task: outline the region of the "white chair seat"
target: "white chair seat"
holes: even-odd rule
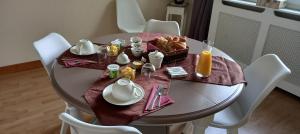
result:
[[[223,127],[233,126],[241,121],[243,117],[243,114],[239,105],[236,101],[235,103],[234,103],[225,109],[215,114],[214,117],[213,123],[210,125],[216,127],[225,126]]]

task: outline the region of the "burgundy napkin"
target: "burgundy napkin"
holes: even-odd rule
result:
[[[146,106],[144,110],[145,113],[150,111],[151,112],[156,111],[163,108],[164,107],[175,102],[170,96],[166,95],[162,95],[160,99],[160,107],[158,107],[158,103],[157,102],[159,101],[159,97],[158,96],[156,102],[153,103],[155,104],[153,109],[152,110],[148,110],[151,109],[151,103],[154,99],[158,89],[158,85],[154,85],[152,89],[146,104]]]
[[[81,59],[74,58],[70,58],[70,59],[63,60],[62,62],[63,62],[65,67],[68,68],[75,67],[79,67],[83,65],[91,64],[95,64],[97,63],[96,61]]]
[[[87,55],[76,55],[71,53],[69,49],[67,50],[57,58],[58,63],[67,67],[75,67],[87,68],[94,69],[105,70],[107,66],[107,65],[111,64],[115,62],[116,56],[106,56],[108,57],[104,60],[100,60],[98,55],[97,54]],[[84,60],[96,61],[98,62],[97,64],[93,64],[84,62],[80,62],[78,65],[78,62],[67,62],[67,65],[64,64],[65,59],[81,59],[81,61]]]

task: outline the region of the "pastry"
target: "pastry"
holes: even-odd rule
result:
[[[182,36],[173,36],[175,37],[170,36],[166,36],[164,37],[160,37],[156,39],[156,46],[162,50],[163,51],[168,52],[172,52],[178,50],[186,49],[186,37]]]

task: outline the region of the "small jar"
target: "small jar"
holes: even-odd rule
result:
[[[111,64],[107,66],[107,68],[109,72],[109,78],[114,79],[112,78],[117,78],[119,75],[119,70],[120,66],[116,64]]]

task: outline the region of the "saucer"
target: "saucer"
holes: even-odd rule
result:
[[[112,93],[112,86],[113,84],[108,85],[110,86],[105,87],[105,88],[102,93],[103,98],[108,102],[115,105],[124,106],[134,104],[141,100],[142,99],[143,99],[145,92],[144,94],[144,90],[140,85],[136,84],[134,85],[139,88],[136,89],[138,90],[136,91],[141,93],[141,96],[134,98],[128,101],[122,101],[118,100],[113,97],[111,91]]]
[[[99,49],[101,48],[97,45],[93,44],[95,51],[94,53],[84,52],[81,54],[79,54],[79,49],[77,45],[76,47],[76,45],[70,48],[70,52],[73,54],[78,55],[91,55],[96,53],[100,53]]]

